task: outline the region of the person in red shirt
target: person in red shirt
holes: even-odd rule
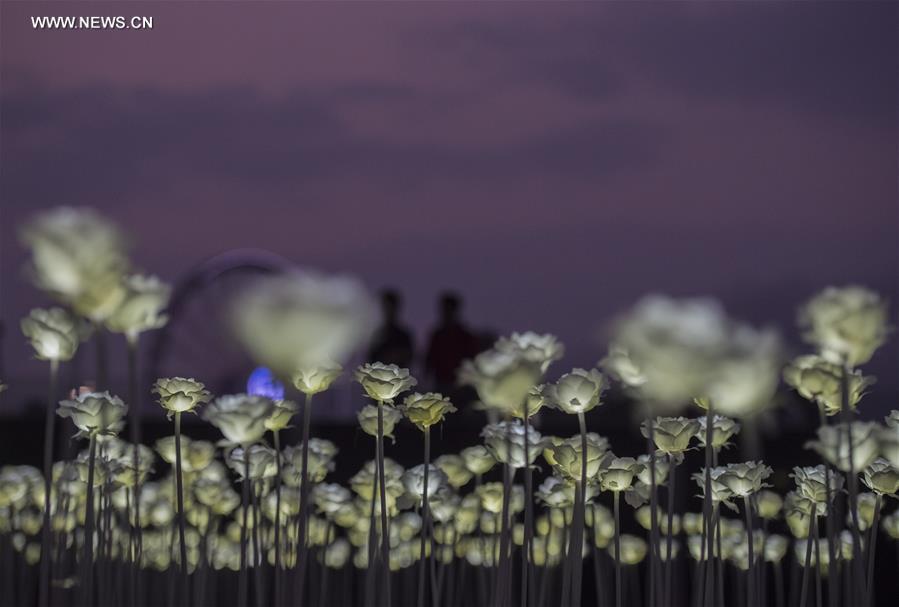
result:
[[[449,395],[455,394],[457,387],[457,372],[463,360],[474,357],[481,350],[477,336],[463,322],[460,317],[463,300],[457,293],[446,291],[439,296],[438,305],[440,318],[429,339],[425,361],[425,373],[436,391]]]

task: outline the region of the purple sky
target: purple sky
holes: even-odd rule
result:
[[[185,269],[220,251],[247,246],[267,248],[303,265],[358,273],[375,288],[389,283],[406,291],[409,322],[423,335],[432,319],[433,298],[439,289],[452,286],[467,295],[467,317],[478,326],[503,331],[529,328],[557,333],[570,346],[567,364],[592,365],[603,353],[597,329],[647,291],[716,295],[739,318],[779,323],[791,334],[795,306],[827,283],[860,282],[899,302],[897,170],[897,3],[525,3],[117,3],[2,3],[2,221],[0,225],[0,279],[6,379],[44,374],[44,365],[30,360],[15,325],[29,307],[47,302],[20,278],[24,255],[15,238],[15,225],[42,208],[63,204],[96,206],[132,232],[137,264],[174,282]],[[35,31],[30,15],[152,15],[153,31]],[[899,370],[895,343],[881,352],[870,370],[881,375]],[[882,377],[880,390],[896,391],[896,379]]]

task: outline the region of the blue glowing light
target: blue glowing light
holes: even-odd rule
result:
[[[285,391],[283,384],[277,380],[272,371],[265,367],[257,367],[250,375],[247,382],[247,393],[250,395],[255,395],[267,397],[274,400],[283,400]]]

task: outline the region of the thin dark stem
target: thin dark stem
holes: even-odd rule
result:
[[[866,587],[868,591],[869,604],[873,604],[873,584],[874,564],[876,553],[876,545],[880,515],[882,495],[877,493],[875,499],[875,508],[870,533],[867,558],[867,574]]]
[[[426,551],[426,545],[429,528],[429,516],[428,493],[430,452],[430,437],[429,428],[424,428],[424,481],[422,501],[422,526],[420,534],[420,555],[418,571],[418,588],[417,603],[418,607],[424,607],[426,580],[427,576],[426,571],[427,564]]]
[[[841,393],[841,415],[845,428],[846,438],[848,442],[848,472],[846,480],[849,496],[849,507],[852,521],[851,530],[853,544],[852,574],[850,578],[851,589],[862,584],[861,553],[857,503],[857,493],[856,474],[854,470],[854,446],[851,432],[852,426],[851,408],[849,402],[849,378],[850,370],[848,364],[844,361],[842,370]],[[863,587],[857,589],[864,593],[867,589]]]
[[[714,420],[713,404],[710,399],[706,416],[705,456],[704,485],[703,516],[705,528],[709,530],[707,534],[707,553],[708,557],[706,562],[707,570],[706,589],[710,587],[712,582],[711,577],[714,566],[716,559],[713,543],[714,534],[711,527],[712,518],[711,483],[711,473],[713,449],[712,443]],[[710,593],[706,593],[703,604],[707,606],[711,604],[712,600]]]
[[[242,489],[242,523],[240,533],[240,568],[238,584],[238,604],[242,607],[247,607],[248,603],[247,584],[247,534],[249,499],[249,458],[248,451],[249,445],[243,445],[244,455],[244,475]]]
[[[127,342],[129,425],[129,431],[133,449],[132,462],[135,473],[134,498],[134,522],[132,528],[136,538],[136,555],[132,566],[133,572],[132,577],[134,581],[131,590],[132,605],[138,605],[141,595],[140,588],[141,582],[140,559],[142,552],[142,532],[140,512],[141,475],[138,446],[141,440],[139,383],[138,350],[138,337],[128,337]]]
[[[185,534],[185,515],[184,510],[183,487],[181,446],[181,412],[175,412],[175,440],[176,462],[176,481],[178,516],[181,568],[183,592],[185,600],[187,596],[188,577],[187,574],[187,558]],[[245,459],[248,459],[249,455],[245,450],[244,455]]]
[[[813,529],[813,537],[815,553],[815,571],[816,593],[816,607],[821,607],[822,599],[821,564],[821,559],[819,539],[818,521],[815,519]]]
[[[308,548],[306,539],[308,516],[307,518],[309,489],[308,476],[308,454],[310,433],[312,394],[305,394],[303,421],[303,437],[301,461],[301,477],[298,531],[297,539],[299,552],[297,561],[298,571],[297,578],[298,600],[300,604],[304,604],[306,569],[307,571]]]
[[[92,432],[89,439],[89,453],[88,476],[86,499],[86,505],[83,566],[84,570],[82,575],[83,593],[83,603],[88,605],[92,604],[93,560],[94,511],[94,498],[93,494],[96,451],[96,437]]]
[[[805,607],[808,587],[808,576],[810,564],[812,548],[812,539],[808,533],[806,536],[806,550],[802,577],[802,581],[799,607]],[[817,520],[816,503],[813,502],[810,516],[809,531],[811,531],[811,525],[817,525]]]
[[[782,566],[781,560],[774,564],[774,571],[776,590],[776,607],[783,607],[784,603],[784,586]]]
[[[533,560],[532,529],[532,471],[530,465],[529,440],[529,420],[528,399],[525,398],[522,405],[524,430],[525,490],[525,504],[524,539],[521,554],[521,584],[520,597],[521,607],[527,607],[529,600],[529,582],[532,578],[530,568]]]
[[[622,587],[621,576],[620,529],[620,510],[619,503],[620,491],[614,491],[614,508],[615,530],[614,542],[615,548],[615,556],[616,598],[616,607],[621,607],[622,603],[621,598]]]
[[[674,497],[675,487],[675,464],[673,456],[669,453],[667,456],[668,464],[668,489],[666,543],[665,582],[665,592],[666,600],[670,601],[672,596],[672,581],[673,561],[672,548],[673,526]],[[654,455],[650,460],[654,460]]]
[[[373,483],[370,504],[368,541],[368,557],[365,578],[365,589],[366,605],[374,604],[374,591],[375,579],[374,575],[376,558],[376,530],[377,526],[376,522],[375,513],[376,499],[378,495],[378,474],[376,469],[373,475]],[[379,448],[376,440],[376,461]]]
[[[581,468],[580,483],[577,488],[579,492],[579,499],[575,506],[578,511],[575,514],[575,537],[573,541],[574,550],[572,592],[571,603],[578,606],[581,602],[581,593],[583,569],[583,541],[585,521],[585,509],[587,480],[587,446],[585,416],[583,412],[578,412],[578,418],[581,442]]]
[[[382,580],[385,605],[391,605],[390,568],[389,555],[390,551],[389,540],[388,514],[387,510],[384,456],[383,405],[379,400],[378,405],[377,430],[378,454],[378,468],[380,501],[381,537],[380,535],[382,564],[383,571]]]
[[[514,470],[507,462],[503,467],[503,497],[500,518],[500,546],[498,563],[496,567],[497,575],[494,604],[500,606],[505,605],[506,594],[509,587],[508,558],[510,534],[509,526],[510,518],[509,514],[512,482]],[[510,440],[507,433],[506,442]],[[511,453],[510,447],[507,452]]]
[[[723,573],[724,565],[724,560],[720,557],[723,554],[722,547],[721,513],[720,507],[716,510],[715,522],[716,552],[718,557],[716,563],[716,571],[717,601],[717,605],[724,605],[724,577]]]
[[[259,514],[259,490],[258,483],[254,483],[251,488],[253,519],[252,539],[253,549],[253,563],[255,582],[254,587],[257,607],[266,607],[264,596],[264,590],[261,549],[260,540],[260,530],[261,522]]]
[[[650,519],[651,523],[650,530],[649,571],[649,605],[656,604],[655,598],[659,559],[658,550],[659,529],[658,516],[658,492],[654,435],[654,421],[652,417],[648,417],[646,421],[647,429],[647,449],[650,456]]]
[[[565,508],[561,509],[563,520],[563,546],[568,545],[568,550],[563,561],[561,597],[560,605],[565,606],[569,605],[571,580],[571,550],[572,534],[570,521],[568,519]],[[579,495],[576,490],[575,496]]]
[[[749,496],[744,496],[744,504],[746,527],[748,547],[747,591],[747,603],[750,607],[755,604],[755,592],[754,573],[755,567],[754,542],[752,520],[751,502]]]
[[[50,363],[50,375],[48,391],[48,397],[45,414],[43,468],[45,496],[42,529],[40,576],[39,587],[39,607],[46,607],[49,603],[51,559],[51,512],[52,462],[53,455],[56,400],[59,362],[53,359]]]
[[[275,607],[280,607],[282,601],[281,590],[281,543],[280,539],[281,527],[281,495],[282,475],[281,452],[280,448],[279,431],[273,430],[273,441],[276,458],[276,478],[275,482],[276,502],[275,510],[274,531],[275,566],[274,571],[274,603]]]

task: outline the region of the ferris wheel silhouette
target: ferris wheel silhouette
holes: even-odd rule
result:
[[[235,249],[214,256],[196,266],[175,284],[168,310],[169,322],[148,341],[146,370],[149,378],[177,375],[195,375],[219,393],[225,392],[244,391],[247,377],[255,366],[232,337],[228,327],[227,317],[233,297],[261,276],[294,270],[296,265],[281,256],[263,249]]]
[[[153,381],[159,377],[182,376],[194,377],[204,383],[216,395],[248,391],[248,381],[257,366],[232,336],[228,323],[228,316],[234,297],[262,276],[294,271],[298,265],[277,254],[263,249],[234,249],[217,255],[197,265],[175,284],[168,310],[169,322],[149,339],[145,350],[147,358],[144,370],[146,379]],[[353,415],[355,392],[345,377],[341,379],[326,393],[318,396],[328,417],[339,419]]]

